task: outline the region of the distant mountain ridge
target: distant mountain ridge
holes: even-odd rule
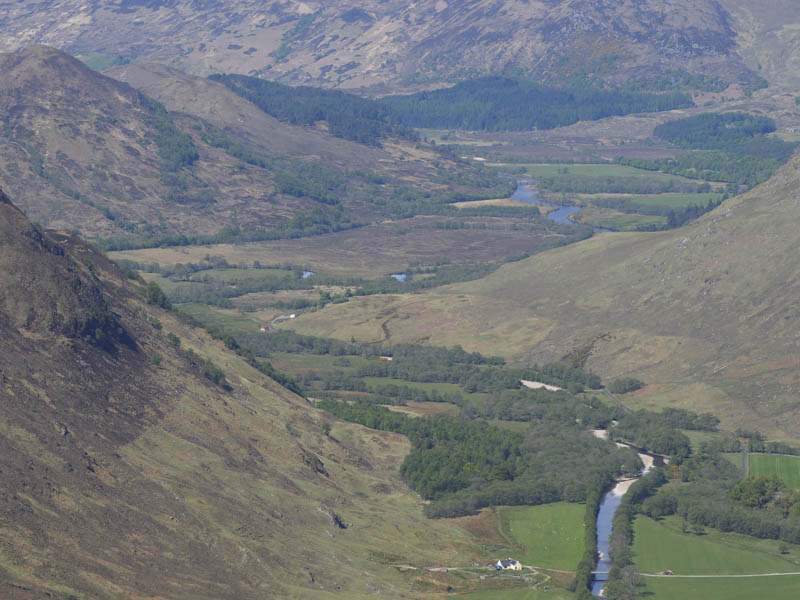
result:
[[[0,50],[14,50],[32,43],[46,43],[81,56],[100,67],[132,61],[152,60],[198,74],[223,73],[254,74],[279,81],[359,88],[386,84],[394,89],[461,80],[484,74],[511,73],[556,81],[573,76],[594,76],[617,80],[654,75],[673,69],[745,84],[753,80],[753,60],[746,66],[741,51],[759,43],[757,32],[776,27],[767,6],[760,16],[744,9],[738,0],[468,0],[424,0],[414,3],[397,0],[302,2],[239,0],[225,2],[185,0],[94,3],[66,0],[59,2],[1,3],[0,27],[4,32]]]

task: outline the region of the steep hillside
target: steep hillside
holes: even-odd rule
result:
[[[241,169],[231,176],[239,162],[220,151],[189,139],[175,127],[164,111],[128,85],[98,74],[70,56],[48,47],[32,47],[22,52],[0,55],[0,70],[4,83],[0,96],[0,110],[3,114],[0,159],[0,183],[14,196],[30,218],[45,225],[78,230],[90,235],[188,231],[214,233],[222,226],[246,222],[267,225],[285,218],[311,203],[275,194],[270,174],[254,169]]]
[[[385,140],[380,148],[360,144],[328,135],[323,130],[295,126],[282,122],[261,110],[220,83],[201,77],[189,75],[171,67],[152,63],[139,63],[109,68],[105,74],[128,84],[164,104],[170,112],[191,115],[227,132],[233,137],[262,152],[298,157],[312,158],[343,169],[366,169],[407,182],[424,177],[433,178],[436,171],[430,166],[433,161],[443,162],[442,157],[430,151],[396,140]]]
[[[467,535],[440,523],[425,521],[418,498],[410,494],[396,473],[409,445],[404,439],[332,420],[260,373],[216,342],[145,301],[137,284],[127,281],[113,264],[71,235],[39,231],[0,193],[0,467],[0,596],[4,598],[204,598],[327,597],[337,592],[349,597],[429,597],[441,587],[430,575],[401,574],[392,564],[434,565],[444,556],[474,560]],[[225,372],[225,380],[205,378],[206,357]]]
[[[800,5],[792,0],[772,0],[768,6],[759,6],[746,0],[720,0],[720,4],[730,13],[733,19],[733,27],[737,32],[737,41],[740,53],[747,65],[767,79],[772,84],[794,91],[800,83],[800,32],[796,24],[800,21]]]
[[[0,181],[30,218],[46,226],[74,230],[91,237],[154,239],[184,235],[209,236],[237,228],[271,234],[285,226],[284,235],[304,235],[318,221],[330,222],[332,231],[355,222],[383,221],[387,216],[386,200],[433,193],[474,192],[482,184],[498,185],[491,175],[475,175],[476,166],[446,158],[429,146],[387,137],[370,146],[334,137],[326,132],[324,123],[301,127],[278,121],[218,83],[155,65],[136,65],[114,73],[141,88],[147,96],[123,82],[96,73],[72,57],[48,47],[36,46],[0,56],[0,75],[5,83],[0,93]]]
[[[392,342],[427,340],[436,344],[461,344],[466,348],[501,353],[526,363],[566,356],[583,362],[605,378],[633,375],[653,384],[629,400],[635,405],[666,404],[713,411],[729,426],[756,426],[776,437],[798,441],[797,395],[800,390],[797,324],[800,277],[797,267],[799,205],[796,193],[800,180],[800,158],[795,157],[768,182],[727,202],[690,225],[658,234],[601,234],[583,242],[550,251],[504,267],[482,280],[453,286],[432,294],[363,299],[302,316],[290,326],[300,332],[349,338],[350,332],[387,331]]]
[[[471,0],[467,2],[432,0],[410,3],[398,0],[358,2],[295,2],[239,0],[232,2],[123,2],[92,4],[70,0],[58,3],[43,1],[10,4],[0,22],[5,34],[0,48],[10,50],[32,43],[46,43],[85,57],[99,66],[144,59],[167,63],[195,73],[231,72],[263,75],[271,79],[360,87],[386,83],[408,85],[465,78],[478,74],[510,71],[559,80],[573,73],[626,77],[635,73],[647,75],[668,68],[711,75],[733,82],[750,78],[738,54],[736,32],[730,15],[718,0],[660,0],[608,2],[585,0]]]

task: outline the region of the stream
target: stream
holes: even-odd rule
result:
[[[555,222],[562,224],[574,224],[568,217],[582,208],[578,206],[554,204],[537,199],[535,192],[528,187],[531,182],[527,179],[517,179],[517,188],[510,198],[514,200],[548,206],[557,207],[557,210],[549,212],[547,216]]]
[[[560,224],[570,224],[575,225],[576,223],[570,220],[569,216],[581,210],[582,206],[555,204],[538,199],[535,192],[528,187],[532,182],[528,179],[518,178],[516,191],[509,197],[514,200],[546,206],[556,207],[556,210],[549,212],[546,216],[551,220]],[[594,227],[594,231],[609,231],[611,230],[599,227]]]
[[[639,452],[639,456],[644,465],[644,469],[634,478],[620,480],[605,496],[599,508],[597,523],[597,548],[599,559],[595,570],[599,572],[594,576],[592,587],[592,595],[596,597],[602,597],[602,591],[608,576],[602,572],[608,573],[611,566],[611,561],[609,549],[614,515],[621,502],[624,495],[633,483],[651,470],[655,462],[664,460],[661,456],[656,456]],[[598,438],[607,439],[607,432],[603,430],[594,430],[593,434]],[[617,443],[618,446],[630,446],[626,444]]]

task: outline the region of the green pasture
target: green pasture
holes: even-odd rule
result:
[[[717,202],[722,198],[722,194],[712,193],[702,193],[692,194],[688,193],[684,194],[678,193],[674,194],[637,195],[634,199],[639,204],[648,206],[651,205],[665,206],[677,209],[693,205],[707,205],[709,201]]]
[[[279,370],[297,374],[301,374],[309,370],[313,370],[321,373],[339,371],[349,374],[353,374],[355,370],[368,364],[369,360],[359,356],[345,355],[347,356],[322,355],[307,353],[293,353],[277,352],[270,355],[269,360]]]
[[[435,382],[414,382],[395,378],[383,377],[362,377],[362,380],[369,385],[383,385],[390,384],[428,391],[436,391],[440,393],[458,393],[463,396],[479,395],[481,394],[467,394],[458,384]]]
[[[201,322],[206,326],[211,326],[223,331],[229,331],[235,334],[236,330],[248,330],[257,331],[262,322],[245,315],[236,310],[230,309],[220,309],[212,307],[208,305],[196,303],[185,303],[176,305],[179,311]]]
[[[661,578],[643,577],[645,585],[640,590],[642,597],[654,600],[751,600],[755,598],[766,600],[795,600],[800,597],[800,575],[745,578],[691,578],[687,579],[666,577]]]
[[[154,282],[168,295],[177,289],[191,289],[193,288],[202,289],[203,284],[194,282],[174,281],[159,274],[153,273],[149,273],[139,272],[147,283]]]
[[[500,165],[504,166],[512,166],[516,168],[524,168],[526,175],[533,178],[542,177],[572,176],[577,177],[639,177],[661,181],[675,180],[688,182],[692,180],[676,175],[641,169],[629,166],[612,163],[605,164],[534,164]]]
[[[779,549],[780,541],[754,538],[734,533],[724,533],[706,527],[703,535],[693,534],[689,525],[689,533],[682,533],[680,517],[669,517],[659,521],[642,516],[635,520],[633,549],[635,563],[642,573],[660,573],[667,569],[678,575],[725,575],[794,572],[800,572],[800,547],[790,544],[788,554],[782,555]]]
[[[718,432],[687,430],[681,430],[681,432],[689,438],[693,449],[698,450],[700,443],[717,439],[725,439],[726,435],[722,433]],[[738,462],[734,461],[737,467],[741,467],[741,458],[739,454],[735,455],[739,460]]]
[[[557,587],[553,585],[547,585],[548,589],[544,590],[545,584],[539,583],[536,588],[518,589],[495,590],[476,592],[465,595],[453,596],[459,600],[567,600],[575,597],[573,594],[562,588]]]
[[[668,218],[657,216],[650,216],[634,214],[625,214],[612,216],[587,218],[581,222],[597,227],[622,231],[637,231],[637,226],[645,226],[653,224],[658,226],[666,224]]]
[[[584,527],[583,518],[585,506],[581,504],[561,502],[546,505],[513,507],[503,508],[501,514],[501,530],[506,537],[522,550],[521,553],[511,556],[524,564],[564,570],[573,570],[580,560],[584,550]]]
[[[442,394],[455,392],[476,405],[483,403],[487,395],[483,393],[469,393],[464,391],[458,384],[438,382],[416,382],[393,378],[377,377],[364,377],[361,379],[369,385],[375,385],[394,384],[400,386],[407,386],[411,388],[429,391],[436,391]]]
[[[729,461],[737,467],[737,469],[741,469],[742,463],[741,452],[735,453],[723,453],[724,458]]]
[[[748,457],[748,474],[752,476],[758,476],[775,475],[790,487],[795,488],[800,488],[800,457],[793,456],[750,454]]]
[[[276,281],[296,279],[302,271],[269,268],[263,269],[246,268],[242,269],[236,268],[227,268],[223,269],[213,269],[201,271],[192,274],[189,279],[192,281],[199,281],[201,282],[209,280],[225,283],[248,280],[249,281]]]

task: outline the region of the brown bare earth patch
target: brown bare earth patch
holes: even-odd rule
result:
[[[500,527],[500,513],[498,508],[484,508],[476,515],[446,519],[447,522],[463,530],[473,537],[476,543],[483,544],[508,545],[509,541],[502,535]]]

